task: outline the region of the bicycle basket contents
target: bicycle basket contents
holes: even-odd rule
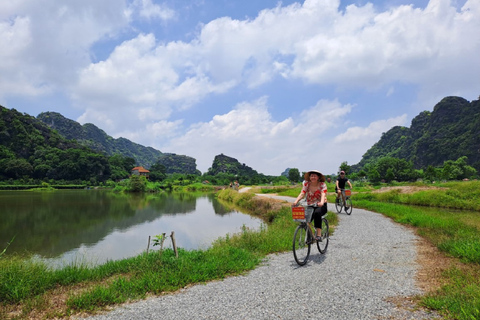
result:
[[[310,222],[314,209],[315,208],[309,207],[299,206],[297,207],[292,207],[292,218],[294,221],[301,222]]]

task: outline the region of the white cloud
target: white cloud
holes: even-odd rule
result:
[[[208,95],[228,92],[243,83],[248,88],[255,88],[270,81],[276,76],[301,79],[322,85],[333,84],[341,88],[358,87],[373,89],[386,85],[390,86],[389,92],[394,92],[394,83],[411,83],[442,96],[447,91],[472,94],[476,87],[469,82],[465,74],[480,74],[480,63],[476,57],[480,49],[479,37],[475,31],[480,29],[480,22],[474,18],[480,10],[480,5],[471,0],[466,3],[463,10],[459,11],[446,0],[432,0],[425,9],[403,6],[394,7],[384,12],[377,12],[371,3],[364,6],[348,5],[344,12],[338,11],[339,1],[318,1],[306,0],[303,5],[296,4],[262,11],[253,20],[236,20],[226,17],[214,20],[204,25],[197,39],[189,43],[177,42],[157,43],[153,34],[141,35],[118,46],[107,60],[91,65],[82,72],[77,90],[82,105],[100,105],[107,111],[115,103],[115,110],[122,102],[128,108],[142,104],[157,110],[157,117],[168,117],[175,109],[182,110],[195,105]],[[151,1],[135,1],[144,8],[154,6]]]
[[[134,7],[137,7],[137,10],[139,10],[139,15],[149,20],[157,18],[164,21],[169,20],[175,18],[176,14],[174,10],[170,8],[165,4],[155,4],[150,0],[135,0],[133,4]]]
[[[261,173],[274,175],[278,175],[288,167],[299,167],[305,170],[315,165],[322,158],[327,159],[325,147],[329,138],[328,130],[333,127],[351,111],[352,105],[342,105],[337,101],[331,101],[321,100],[314,106],[304,111],[296,118],[288,118],[281,121],[274,121],[268,109],[267,98],[263,97],[255,101],[239,103],[235,108],[226,114],[214,116],[212,120],[208,122],[196,124],[189,128],[184,135],[171,140],[169,144],[162,147],[162,150],[175,150],[176,153],[190,155],[197,159],[197,166],[203,173],[211,166],[215,156],[222,153],[250,166]]]
[[[61,5],[56,0],[45,0],[41,1],[6,1],[2,2],[0,13],[0,38],[3,42],[0,63],[0,70],[2,74],[0,81],[0,95],[17,95],[24,96],[46,94],[55,90],[68,91],[71,84],[75,82],[78,69],[88,64],[90,59],[90,47],[97,41],[105,37],[113,35],[126,25],[127,20],[123,13],[122,0],[114,0],[98,1],[94,0],[78,1],[70,1]]]
[[[384,120],[378,120],[370,123],[368,127],[352,127],[347,129],[347,131],[336,136],[334,140],[335,143],[341,143],[348,142],[363,141],[367,140],[371,142],[376,142],[381,137],[382,133],[384,133],[390,129],[395,126],[405,126],[407,119],[407,114],[400,115],[401,116]]]
[[[403,92],[399,85],[411,86],[423,111],[447,95],[459,95],[469,99],[478,97],[480,66],[480,19],[480,1],[469,0],[458,10],[450,0],[431,0],[425,9],[403,4],[380,12],[372,4],[350,5],[340,11],[340,0],[311,0],[263,10],[255,18],[240,20],[224,17],[200,25],[192,41],[160,42],[161,27],[144,30],[140,29],[144,23],[153,26],[157,21],[173,23],[179,14],[165,5],[149,0],[77,0],[60,3],[54,0],[28,1],[2,1],[0,5],[0,38],[3,44],[0,54],[0,99],[13,96],[22,98],[57,93],[72,99],[64,110],[74,107],[81,111],[80,122],[91,122],[115,137],[122,136],[168,151],[197,157],[200,170],[207,170],[216,154],[223,153],[255,166],[260,172],[276,174],[297,164],[302,171],[316,166],[329,168],[340,165],[342,157],[356,157],[380,137],[380,132],[406,121],[406,116],[389,115],[389,120],[378,120],[375,114],[368,114],[370,125],[365,128],[354,127],[339,136],[340,124],[348,123],[352,108],[364,108],[353,96],[341,99],[342,94],[354,90],[374,91],[382,87],[389,98]],[[262,89],[280,79],[288,84],[318,88],[318,95],[295,106],[297,116],[276,120],[268,109],[266,98],[251,100],[265,94]],[[194,123],[192,119],[179,119],[186,109],[198,108],[200,102],[228,96],[229,105],[215,106],[217,115],[207,122]],[[306,149],[320,156],[305,156]],[[238,99],[250,101],[240,103],[230,110]],[[308,105],[306,101],[319,101],[314,106]],[[329,97],[322,96],[327,90],[333,92]],[[291,107],[278,104],[275,109]]]
[[[326,147],[334,157],[335,161],[330,164],[335,165],[337,169],[343,161],[347,161],[349,165],[357,164],[368,149],[372,147],[381,137],[381,135],[395,126],[405,126],[407,121],[407,115],[404,114],[400,116],[371,122],[367,127],[360,127],[358,126],[349,128],[343,133],[337,135],[330,141]],[[336,169],[329,173],[337,173]]]

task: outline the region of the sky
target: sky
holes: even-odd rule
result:
[[[263,0],[0,0],[0,105],[34,116],[44,112],[57,112],[82,124],[92,123],[114,138],[124,137],[136,143],[165,152],[190,156],[196,159],[197,168],[204,174],[212,165],[215,155],[224,154],[266,175],[280,175],[286,168],[298,168],[300,172],[314,169],[326,174],[336,174],[342,162],[353,165],[359,162],[366,151],[394,126],[410,126],[412,119],[423,111],[432,111],[436,103],[446,96],[460,96],[470,101],[478,99],[480,94],[480,0],[325,0],[285,1]]]

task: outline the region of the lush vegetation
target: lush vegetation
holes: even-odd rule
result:
[[[249,210],[251,214],[261,216],[269,226],[254,232],[245,228],[241,233],[220,238],[208,250],[179,251],[179,257],[175,258],[173,251],[168,249],[146,253],[134,258],[111,262],[91,269],[81,265],[73,266],[59,270],[50,270],[41,264],[24,261],[15,257],[5,258],[0,253],[0,294],[1,306],[0,316],[7,317],[7,312],[21,306],[22,314],[18,319],[27,318],[34,312],[43,312],[48,318],[83,311],[91,311],[132,299],[141,299],[150,294],[173,291],[190,283],[202,282],[238,274],[255,267],[267,253],[290,250],[291,235],[295,227],[288,208],[279,209],[270,202],[256,198],[253,193],[239,193],[226,188],[217,194],[220,199]],[[480,241],[478,236],[480,225],[478,210],[480,183],[476,181],[464,182],[449,182],[435,185],[419,183],[411,184],[354,184],[354,205],[385,214],[400,223],[414,226],[420,235],[435,245],[443,252],[457,261],[444,272],[441,287],[419,298],[420,303],[429,308],[437,310],[450,319],[475,319],[480,317]],[[288,186],[256,188],[254,192],[273,192],[294,197],[300,192],[300,185],[292,187]],[[441,208],[469,208],[477,211],[459,211],[456,215]],[[52,303],[58,300],[58,286],[65,298],[57,308]],[[332,224],[337,224],[336,215],[328,216]],[[401,192],[402,188],[412,189],[416,192]],[[330,182],[327,187],[332,191],[334,184]],[[334,195],[329,194],[329,201],[333,202]],[[389,192],[381,189],[386,187],[390,187]]]
[[[38,120],[57,132],[63,137],[70,140],[74,140],[83,146],[108,156],[119,155],[125,158],[133,158],[135,164],[149,168],[163,153],[153,148],[140,145],[124,138],[115,139],[104,132],[93,124],[89,123],[82,125],[75,121],[66,118],[60,114],[55,112],[42,112],[37,117]]]
[[[468,160],[467,164],[480,171],[480,128],[480,100],[474,100],[470,102],[460,97],[446,97],[434,106],[433,112],[424,111],[412,120],[410,128],[397,126],[382,134],[381,139],[364,154],[360,162],[354,166],[354,173],[366,168],[367,164],[372,164],[385,157],[403,159],[408,163],[412,163],[414,169],[424,169],[430,166],[437,167],[441,166],[445,161],[458,159],[465,156]]]
[[[453,181],[434,185],[425,183],[403,184],[398,183],[390,184],[373,184],[363,183],[355,184],[353,197],[354,207],[363,208],[381,213],[392,218],[397,222],[415,227],[418,234],[433,244],[447,256],[455,258],[456,263],[448,266],[443,275],[442,287],[419,298],[420,304],[439,312],[449,319],[480,319],[480,313],[480,200],[480,181]],[[301,187],[277,189],[278,195],[297,196]],[[261,192],[272,192],[272,189],[264,188]],[[329,190],[333,190],[335,184],[329,183]],[[458,211],[452,215],[452,209],[467,209]],[[329,201],[334,202],[334,195],[329,195]],[[415,192],[403,192],[404,189],[410,189]],[[387,191],[380,190],[386,187],[391,190]]]
[[[20,308],[21,312],[15,319],[28,319],[34,314],[42,314],[47,318],[59,317],[79,312],[98,310],[106,306],[120,303],[132,299],[142,299],[148,295],[174,291],[189,284],[208,281],[242,273],[255,267],[269,253],[290,250],[292,234],[296,225],[291,219],[290,207],[274,208],[270,203],[254,198],[252,193],[241,194],[230,189],[219,192],[218,196],[233,205],[253,209],[252,214],[262,217],[269,225],[255,231],[244,228],[241,233],[219,238],[209,249],[187,251],[180,249],[176,258],[172,249],[166,249],[142,254],[136,257],[119,261],[112,261],[100,266],[91,268],[81,265],[70,266],[57,270],[52,270],[37,262],[28,262],[16,257],[0,257],[0,318],[8,318],[8,313]],[[332,214],[332,225],[337,222]]]
[[[463,156],[455,160],[446,160],[442,165],[435,167],[431,165],[424,168],[415,169],[412,161],[387,156],[373,160],[358,171],[354,171],[355,166],[349,166],[347,162],[343,162],[339,168],[347,173],[349,179],[367,181],[376,184],[383,182],[412,182],[420,180],[432,182],[439,181],[447,181],[468,180],[474,178],[478,178],[478,171],[473,167],[469,165],[467,157]]]
[[[382,193],[355,196],[355,205],[385,214],[400,223],[413,226],[418,230],[418,234],[425,238],[435,245],[448,256],[458,259],[456,264],[452,264],[443,275],[445,284],[439,289],[421,298],[422,304],[428,307],[439,311],[450,318],[459,319],[480,319],[480,237],[479,194],[480,182],[456,182],[443,185],[438,189],[421,191],[414,194],[403,195],[397,191]],[[475,212],[466,211],[460,211],[455,214],[439,208],[431,209],[401,205],[390,203],[437,205],[437,207],[446,208],[458,207],[476,210]]]
[[[433,112],[423,112],[413,119],[411,128],[395,127],[383,134],[379,142],[366,152],[359,164],[351,166],[345,161],[339,166],[354,183],[354,205],[383,213],[402,223],[416,227],[419,233],[448,255],[459,260],[445,274],[445,283],[439,290],[422,297],[422,303],[430,308],[439,310],[449,317],[457,319],[480,319],[480,243],[478,239],[480,202],[480,186],[478,182],[457,182],[479,177],[480,163],[480,125],[479,100],[470,102],[458,97],[447,97],[436,105]],[[116,192],[159,192],[163,190],[213,190],[219,186],[227,186],[235,180],[244,185],[270,185],[260,191],[296,197],[300,191],[298,185],[292,188],[288,185],[302,180],[301,172],[296,168],[289,168],[279,176],[266,176],[228,156],[222,154],[215,157],[212,167],[202,175],[195,169],[195,158],[162,153],[153,149],[134,144],[126,139],[113,139],[90,123],[82,126],[57,114],[48,113],[41,116],[41,120],[0,106],[0,189],[53,188],[80,188],[90,186],[112,187]],[[288,209],[277,210],[267,202],[259,202],[249,193],[241,195],[230,190],[220,192],[219,197],[263,217],[270,225],[258,232],[247,231],[220,239],[205,251],[180,251],[179,259],[174,258],[170,250],[142,255],[91,269],[80,265],[53,271],[38,263],[26,263],[20,258],[5,258],[4,253],[9,248],[0,248],[0,318],[6,317],[7,311],[19,304],[24,308],[19,318],[28,318],[33,310],[55,310],[47,317],[53,317],[83,310],[90,310],[159,292],[175,290],[186,284],[216,279],[250,270],[268,253],[289,250],[291,234],[295,224],[291,221]],[[383,186],[404,186],[403,182],[414,182],[413,187],[426,188],[413,193],[404,193],[399,188],[386,192],[375,192]],[[49,303],[60,285],[70,293],[58,310]],[[130,176],[131,168],[144,162],[150,170],[149,178]],[[437,208],[476,210],[476,214],[462,213],[453,215]],[[328,190],[333,192],[336,176],[329,176]],[[87,288],[78,294],[76,286]],[[173,272],[181,268],[185,273]],[[332,215],[334,225],[336,215]]]

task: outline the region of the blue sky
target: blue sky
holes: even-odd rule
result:
[[[197,168],[204,173],[211,166],[215,156],[221,153],[233,157],[263,174],[278,175],[289,167],[302,171],[317,169],[327,174],[336,173],[341,163],[357,164],[367,150],[387,131],[395,125],[410,126],[411,120],[423,110],[431,111],[443,97],[457,95],[471,101],[478,99],[480,92],[480,0],[363,1],[315,0],[297,1],[209,0],[69,0],[15,0],[0,2],[0,105],[35,116],[45,111],[54,111],[81,123],[93,123],[114,138],[123,137],[161,151],[187,155],[197,159]]]

